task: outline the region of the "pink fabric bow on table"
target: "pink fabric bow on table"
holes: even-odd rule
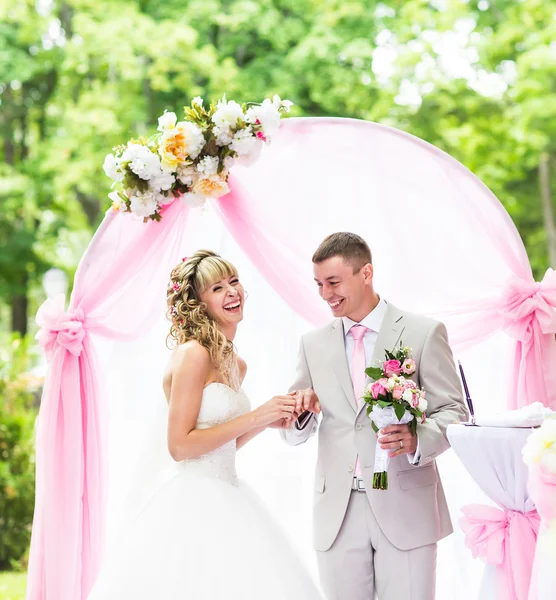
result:
[[[527,600],[540,520],[536,510],[525,513],[483,505],[474,504],[462,508],[464,515],[460,520],[460,525],[465,534],[465,545],[472,550],[473,557],[481,557],[486,563],[497,566],[497,600]]]
[[[546,406],[556,408],[556,343],[554,337],[556,333],[556,271],[548,269],[542,282],[527,281],[523,279],[516,279],[509,284],[501,298],[499,306],[499,312],[504,330],[517,341],[515,360],[515,370],[516,384],[512,389],[512,404],[516,407],[536,401],[540,401]]]

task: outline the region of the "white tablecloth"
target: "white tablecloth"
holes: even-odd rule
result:
[[[493,502],[500,507],[526,513],[535,507],[527,492],[528,470],[522,459],[521,451],[532,429],[525,428],[475,427],[458,424],[448,426],[447,435],[454,451],[474,480]],[[495,584],[496,566],[486,565],[482,584],[479,596],[480,600],[492,600],[496,599]]]

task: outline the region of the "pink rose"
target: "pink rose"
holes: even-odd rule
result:
[[[415,394],[414,393],[411,404],[413,408],[418,408],[419,402],[419,395]]]
[[[402,397],[404,389],[401,385],[394,385],[392,392],[392,395],[395,400],[400,400]]]
[[[397,376],[401,374],[401,364],[399,360],[389,360],[384,362],[383,369],[387,377],[392,377],[390,376],[396,375]]]
[[[374,399],[377,400],[379,395],[386,395],[387,390],[383,383],[384,380],[378,380],[370,386],[371,390],[371,394]]]
[[[410,375],[414,373],[416,370],[416,361],[410,358],[408,358],[404,360],[402,367],[402,371],[406,374]]]

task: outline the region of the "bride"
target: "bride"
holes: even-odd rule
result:
[[[128,523],[110,554],[88,600],[154,599],[173,600],[217,600],[221,598],[248,600],[321,600],[319,592],[286,538],[255,494],[236,477],[235,452],[267,427],[278,428],[288,427],[294,418],[295,399],[290,396],[276,396],[255,410],[250,410],[249,401],[241,388],[247,365],[235,352],[233,341],[237,328],[243,317],[244,291],[234,266],[213,252],[202,249],[173,269],[167,292],[168,316],[171,322],[169,337],[175,345],[162,385],[169,405],[167,438],[169,452],[175,461],[157,477],[157,483],[137,514]]]

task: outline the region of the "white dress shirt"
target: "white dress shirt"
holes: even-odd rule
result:
[[[346,356],[350,373],[352,372],[352,359],[355,341],[352,335],[348,335],[351,328],[355,325],[364,325],[367,329],[364,335],[363,340],[365,351],[366,364],[370,365],[374,351],[379,332],[386,314],[388,306],[384,299],[380,298],[376,307],[358,323],[347,317],[342,317],[343,324]],[[419,462],[420,455],[419,440],[415,454],[406,454],[411,465]],[[381,360],[386,359],[383,356]]]

